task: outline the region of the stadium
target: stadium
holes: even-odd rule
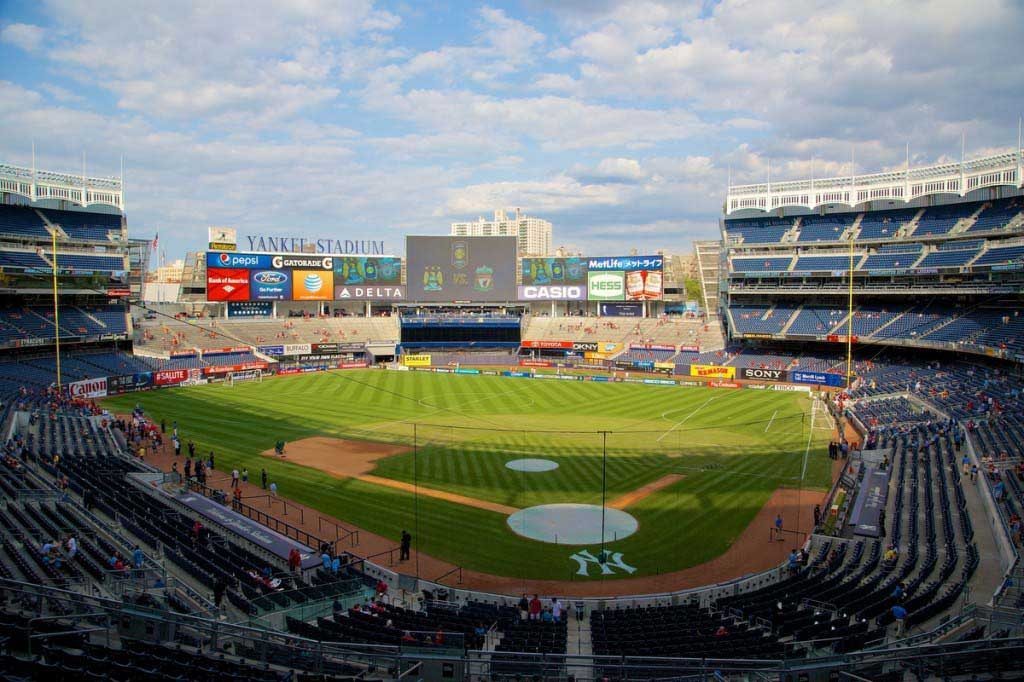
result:
[[[0,166],[0,265],[3,271],[3,414],[2,667],[7,678],[132,678],[144,671],[197,680],[230,674],[247,679],[644,679],[890,679],[1013,674],[1022,652],[1020,516],[1024,501],[1021,286],[1024,275],[1024,148],[970,161],[869,175],[729,186],[718,240],[696,243],[702,301],[683,305],[672,255],[518,257],[515,237],[407,237],[404,257],[339,253],[341,239],[301,251],[243,252],[233,230],[215,229],[192,255],[176,296],[155,303],[143,295],[152,243],[130,235],[121,180]]]

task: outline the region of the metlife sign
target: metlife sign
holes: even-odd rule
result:
[[[663,256],[652,256],[603,257],[587,258],[587,266],[589,271],[616,271],[639,270],[663,270]]]
[[[587,287],[580,285],[527,285],[518,287],[518,299],[525,301],[562,300],[585,300],[587,296]]]
[[[588,300],[605,301],[623,301],[625,297],[625,273],[621,271],[614,271],[596,272],[592,269],[588,274]]]
[[[791,382],[797,383],[823,385],[835,387],[839,387],[843,385],[844,381],[844,376],[832,373],[813,372],[805,371],[794,371],[790,373]]]

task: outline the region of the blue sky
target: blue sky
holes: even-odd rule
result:
[[[916,164],[959,158],[961,132],[967,135],[969,156],[1012,146],[1024,101],[1024,66],[1019,54],[1024,2],[983,0],[970,3],[771,0],[682,2],[586,0],[499,2],[387,2],[328,0],[177,3],[56,0],[0,2],[0,160],[28,166],[34,138],[39,168],[78,171],[85,151],[90,174],[116,175],[125,156],[127,216],[134,236],[159,232],[169,260],[202,247],[208,225],[234,226],[245,233],[384,240],[390,252],[403,253],[405,234],[446,234],[448,223],[518,206],[555,224],[555,243],[596,255],[651,250],[689,251],[691,240],[715,236],[729,168],[735,181],[763,180],[771,161],[773,178],[806,177],[814,161],[816,175],[850,173],[850,148],[856,149],[857,173],[901,166],[908,141]]]

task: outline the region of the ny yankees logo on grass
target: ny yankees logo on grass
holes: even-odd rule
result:
[[[590,553],[586,548],[571,555],[570,558],[578,563],[577,575],[589,576],[589,564],[596,564],[600,567],[602,575],[613,575],[616,568],[629,574],[635,573],[637,569],[625,563],[621,552],[604,551],[600,558]]]

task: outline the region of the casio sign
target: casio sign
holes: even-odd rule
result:
[[[574,300],[583,299],[583,294],[582,287],[578,286],[523,286],[523,298],[531,300],[546,299],[553,299],[558,300],[563,299]]]

